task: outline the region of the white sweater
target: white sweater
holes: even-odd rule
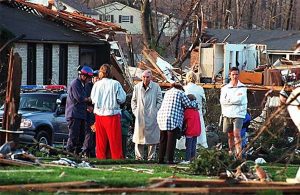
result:
[[[94,104],[94,113],[101,116],[109,116],[119,114],[121,114],[120,104],[124,103],[126,99],[126,94],[121,85],[118,81],[112,79],[104,78],[95,83],[92,89],[91,94],[91,99]]]
[[[239,81],[236,87],[233,87],[230,83],[221,88],[221,93],[220,100],[222,111],[222,115],[229,118],[245,118],[247,111],[247,88],[244,84]]]

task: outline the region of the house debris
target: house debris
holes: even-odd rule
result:
[[[111,22],[106,22],[98,20],[88,17],[76,12],[71,13],[60,9],[52,9],[52,6],[48,7],[41,5],[28,2],[25,0],[14,0],[9,3],[13,6],[26,11],[33,14],[43,17],[56,22],[61,23],[70,28],[76,31],[80,31],[91,36],[105,38],[105,35],[119,31],[120,32],[126,32],[126,30]]]
[[[46,183],[15,185],[0,186],[0,191],[3,192],[50,192],[55,193],[59,192],[78,193],[104,193],[108,194],[135,193],[176,193],[183,194],[187,193],[191,194],[198,193],[203,193],[207,194],[212,193],[218,193],[222,192],[228,194],[232,193],[236,194],[237,193],[254,194],[260,191],[272,190],[279,191],[286,193],[297,193],[300,189],[300,185],[288,184],[284,182],[261,182],[257,181],[245,182],[241,182],[229,181],[221,179],[200,180],[179,178],[168,178],[164,179],[158,178],[150,179],[150,185],[145,187],[131,188],[126,187],[114,188],[101,187],[101,183],[93,182],[78,182],[80,181],[72,182]]]
[[[174,67],[162,58],[156,51],[148,49],[144,49],[142,52],[143,55],[147,61],[145,62],[142,61],[140,64],[140,68],[143,69],[147,68],[148,69],[152,70],[158,81],[163,82],[165,81],[171,83],[178,82],[182,79],[179,79],[179,75],[180,76],[177,72],[174,71]]]

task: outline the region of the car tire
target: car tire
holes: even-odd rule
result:
[[[43,131],[39,131],[36,136],[36,140],[40,143],[47,144],[47,145],[51,145],[50,135],[45,131],[41,130]]]

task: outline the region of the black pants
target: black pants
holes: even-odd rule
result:
[[[70,152],[78,154],[81,152],[81,147],[82,147],[85,135],[85,121],[84,119],[70,118],[72,119],[68,119],[68,121],[69,137],[67,143],[67,151]]]
[[[167,158],[167,163],[169,164],[173,164],[174,162],[174,156],[176,143],[176,139],[180,130],[179,128],[175,128],[174,130],[166,131],[167,130],[161,131],[160,132],[160,136],[159,155],[159,163],[164,163],[165,155]]]
[[[90,125],[86,123],[85,132],[85,137],[82,149],[82,152],[86,154],[89,157],[95,157],[95,149],[96,143],[95,145],[96,140],[95,138],[95,134],[90,127]]]

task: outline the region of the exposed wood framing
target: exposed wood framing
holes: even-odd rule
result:
[[[68,27],[78,31],[78,30],[82,32],[98,38],[101,37],[101,38],[105,38],[105,34],[108,34],[115,31],[126,32],[126,30],[115,24],[110,22],[106,22],[95,19],[82,15],[79,13],[74,12],[72,13],[64,11],[56,11],[42,5],[35,4],[33,3],[27,2],[24,0],[15,0],[14,3],[15,6],[20,8],[24,10],[29,9],[28,12],[34,13],[40,13],[35,15],[37,15],[42,16],[51,20],[61,22]]]
[[[149,67],[152,71],[157,73],[162,79],[162,81],[166,82],[167,80],[167,78],[163,71],[157,64],[158,57],[159,58],[163,60],[163,56],[162,58],[155,50],[147,49],[145,49],[141,51],[143,55],[149,62],[153,67],[154,68]],[[171,71],[172,77],[173,77],[175,81],[180,81],[178,73],[172,69],[168,69]]]
[[[283,86],[269,86],[255,85],[247,84],[249,85],[244,85],[246,86],[248,90],[253,91],[266,91],[270,90],[279,92],[280,91],[282,90]],[[209,83],[195,83],[200,86],[201,86],[205,89],[220,89],[225,84]],[[163,88],[169,88],[171,87],[171,83],[159,82],[157,83]],[[292,91],[293,89],[293,87],[289,86],[285,86],[285,91]]]

